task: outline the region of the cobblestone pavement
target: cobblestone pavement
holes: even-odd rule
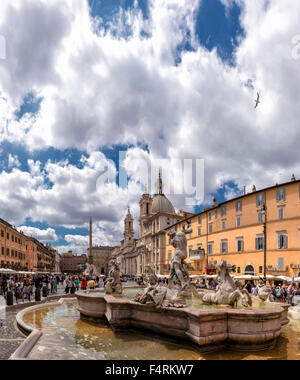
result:
[[[0,360],[7,360],[16,350],[27,337],[24,335],[17,329],[15,319],[16,315],[21,309],[24,304],[24,308],[28,302],[27,300],[17,302],[21,306],[16,310],[6,310],[6,301],[4,297],[0,295]],[[57,294],[64,294],[64,287],[59,287]],[[14,300],[14,304],[16,304],[15,299]],[[34,296],[32,300],[34,302]]]
[[[0,360],[7,360],[20,345],[26,337],[20,332],[16,329],[15,324],[15,317],[19,310],[7,312],[1,309],[0,318]]]

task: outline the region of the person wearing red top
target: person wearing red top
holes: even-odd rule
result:
[[[86,290],[87,286],[87,282],[85,278],[86,277],[83,277],[81,283],[81,290]]]

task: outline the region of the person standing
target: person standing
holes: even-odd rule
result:
[[[86,290],[87,288],[87,282],[85,277],[82,277],[81,286],[81,290]]]

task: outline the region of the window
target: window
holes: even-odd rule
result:
[[[218,217],[218,211],[219,210],[215,209],[215,219],[219,218]]]
[[[222,230],[225,230],[226,228],[226,219],[222,220]]]
[[[284,219],[284,207],[280,206],[282,207],[278,207],[278,219],[280,220]]]
[[[198,219],[198,224],[201,224],[201,216],[199,214]]]
[[[228,243],[227,239],[223,239],[222,241],[221,239],[220,249],[221,253],[227,253],[228,251]]]
[[[277,240],[277,248],[280,249],[287,249],[287,235],[284,233],[278,233]]]
[[[264,204],[264,194],[262,193],[263,194],[258,194],[256,197],[256,205],[257,207],[265,205]]]
[[[247,265],[245,269],[245,275],[254,275],[254,267],[251,265]]]
[[[201,227],[198,227],[198,236],[201,236]]]
[[[277,262],[278,268],[278,270],[283,271],[284,269],[284,258],[278,258]]]
[[[244,249],[244,242],[242,237],[238,237],[240,238],[237,238],[236,243],[236,248],[237,252],[242,252]]]
[[[263,250],[264,248],[264,237],[262,236],[258,236],[256,237],[255,246],[256,250]]]
[[[221,209],[221,214],[222,218],[224,216],[226,216],[226,206],[223,206]]]
[[[190,246],[188,247],[189,251],[189,258],[191,256],[192,252],[192,246]]]
[[[277,261],[277,265],[278,269],[279,270],[283,271],[284,267],[284,258],[282,257],[278,257]]]
[[[236,219],[236,227],[240,227],[241,225],[241,216],[237,216]]]
[[[286,192],[284,188],[282,189],[280,189],[276,191],[276,200],[277,202],[284,201],[285,201],[286,197]]]
[[[209,233],[212,233],[213,231],[213,223],[210,223],[209,226]]]
[[[263,212],[259,212],[257,213],[258,217],[258,223],[263,223],[263,214],[264,216]]]
[[[261,266],[259,266],[259,272],[260,274],[263,273],[263,267]]]
[[[212,217],[212,213],[210,212],[209,211],[208,216],[209,221],[211,221]]]
[[[237,201],[236,204],[236,212],[240,212],[242,209],[242,201]]]
[[[213,254],[213,244],[215,243],[211,242],[208,242],[207,250],[208,254]]]

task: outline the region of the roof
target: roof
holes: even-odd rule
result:
[[[174,208],[172,204],[167,197],[163,194],[155,194],[153,198],[151,212],[152,210],[152,214],[155,214],[160,212],[164,212],[172,214],[175,214],[175,212]]]

